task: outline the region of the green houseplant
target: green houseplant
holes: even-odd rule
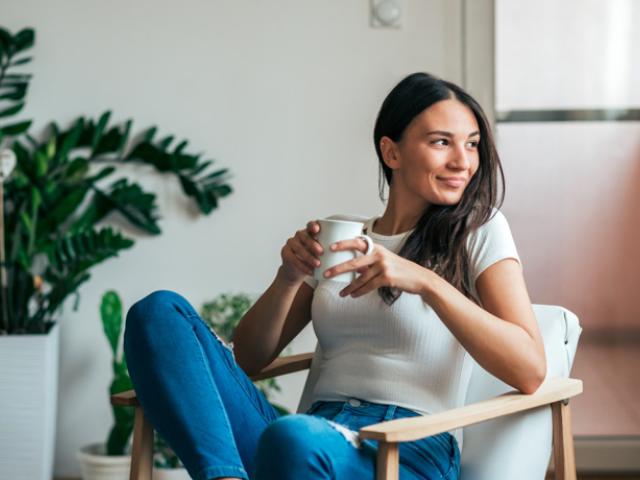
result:
[[[96,118],[80,117],[65,127],[52,122],[41,133],[30,132],[31,120],[14,120],[25,106],[31,75],[26,71],[32,59],[28,54],[35,41],[34,29],[26,28],[14,34],[0,26],[0,361],[24,369],[12,376],[28,379],[33,391],[24,392],[25,380],[0,399],[0,424],[5,435],[0,440],[0,463],[9,458],[16,471],[2,472],[12,478],[51,478],[53,471],[59,330],[57,319],[64,303],[73,295],[78,302],[80,286],[89,280],[93,268],[134,245],[135,240],[111,220],[127,229],[152,236],[161,233],[155,195],[127,177],[132,165],[174,177],[200,213],[207,215],[218,207],[220,199],[232,193],[227,169],[212,169],[212,161],[190,151],[187,140],[178,141],[171,135],[159,137],[155,126],[132,135],[133,120],[114,123],[108,110]],[[40,404],[34,411],[34,424],[28,432],[33,451],[27,453],[10,439],[25,436],[25,427],[13,419],[25,398],[36,398]],[[39,355],[40,366],[25,375],[24,366],[35,354]],[[14,351],[25,352],[24,360],[15,356]],[[43,410],[44,420],[36,421]]]
[[[227,169],[211,170],[212,160],[202,160],[202,155],[188,152],[186,139],[175,144],[173,135],[156,138],[157,128],[153,127],[131,137],[132,119],[114,126],[110,121],[111,112],[106,111],[95,120],[81,117],[65,129],[52,122],[38,140],[26,132],[30,122],[20,122],[0,127],[0,141],[7,141],[16,161],[16,167],[4,183],[4,204],[6,282],[2,284],[2,318],[0,333],[44,333],[52,324],[56,313],[65,300],[90,278],[90,269],[133,245],[134,241],[112,226],[102,226],[104,220],[112,214],[119,215],[130,226],[144,233],[155,235],[160,233],[155,195],[121,175],[129,164],[143,164],[160,173],[166,173],[177,178],[184,194],[192,199],[201,213],[208,214],[218,206],[219,199],[231,193]],[[29,79],[29,75],[8,73],[11,69],[29,63],[30,57],[12,60],[14,52],[27,50],[33,43],[33,30],[26,29],[13,36],[0,28],[0,44],[4,45],[0,73],[0,101],[14,102],[12,106],[0,111],[0,117],[16,114],[22,109]]]

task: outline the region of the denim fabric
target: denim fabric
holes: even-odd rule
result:
[[[378,442],[357,439],[357,432],[361,427],[389,419],[417,416],[413,411],[392,405],[377,404],[351,398],[348,402],[316,401],[305,414],[293,414],[280,417],[235,361],[231,347],[218,338],[183,297],[171,291],[157,291],[137,302],[127,313],[124,346],[129,371],[140,402],[153,426],[174,450],[194,479],[203,480],[225,477],[266,480],[277,479],[375,479],[375,456]],[[417,441],[400,444],[400,479],[458,479],[460,467],[460,454],[454,437],[447,432]]]

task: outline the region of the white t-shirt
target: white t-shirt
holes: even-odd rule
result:
[[[318,281],[309,276],[304,281],[315,289],[311,307],[312,323],[323,357],[315,360],[319,373],[312,395],[312,400],[333,400],[344,401],[352,397],[376,403],[393,404],[424,414],[435,413],[464,405],[473,363],[470,356],[427,303],[418,295],[404,292],[391,307],[384,303],[376,290],[356,298],[338,296],[346,284],[334,281]],[[507,220],[499,210],[494,209],[492,218],[468,237],[467,244],[470,257],[472,293],[476,298],[475,281],[487,267],[505,258],[513,258],[520,262]],[[397,253],[411,231],[391,236],[380,235],[371,230],[377,216],[365,221],[365,230],[375,243]],[[462,449],[462,429],[451,432]]]

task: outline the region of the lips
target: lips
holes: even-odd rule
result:
[[[438,180],[451,187],[455,187],[456,188],[464,185],[466,180],[464,178],[460,177],[453,177],[441,178],[437,177]]]

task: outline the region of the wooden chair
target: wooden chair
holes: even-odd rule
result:
[[[430,415],[387,421],[362,428],[359,432],[361,438],[379,441],[376,480],[397,480],[399,476],[399,461],[398,444],[484,422],[490,423],[508,416],[517,417],[533,412],[536,416],[534,421],[539,424],[545,420],[538,415],[541,408],[550,406],[552,421],[552,440],[556,480],[567,480],[576,479],[575,461],[569,404],[569,399],[581,393],[583,389],[581,380],[559,376],[553,377],[557,370],[552,366],[562,361],[565,374],[569,371],[580,331],[575,315],[562,307],[533,306],[544,337],[548,363],[554,361],[548,368],[548,377],[543,384],[534,394],[528,395],[511,390],[486,400],[478,401],[451,410]],[[135,418],[132,451],[131,480],[151,480],[153,453],[153,429],[136,398],[135,391],[131,390],[111,396],[112,405],[135,406]],[[278,358],[257,375],[251,377],[254,381],[312,368],[313,352]],[[487,477],[486,473],[475,473],[472,468],[465,469],[463,464],[462,479],[467,480]],[[474,375],[482,380],[488,373],[475,364]],[[303,397],[309,392],[313,382],[309,383],[310,373]],[[495,477],[495,469],[493,475],[494,480],[517,477],[507,476]],[[504,389],[504,385],[493,377],[492,382]],[[545,472],[549,459],[548,454],[542,471]],[[557,345],[558,341],[564,345],[564,351]],[[486,386],[476,388],[482,391],[486,390]],[[483,443],[492,443],[483,437]],[[526,478],[519,474],[517,478]]]

